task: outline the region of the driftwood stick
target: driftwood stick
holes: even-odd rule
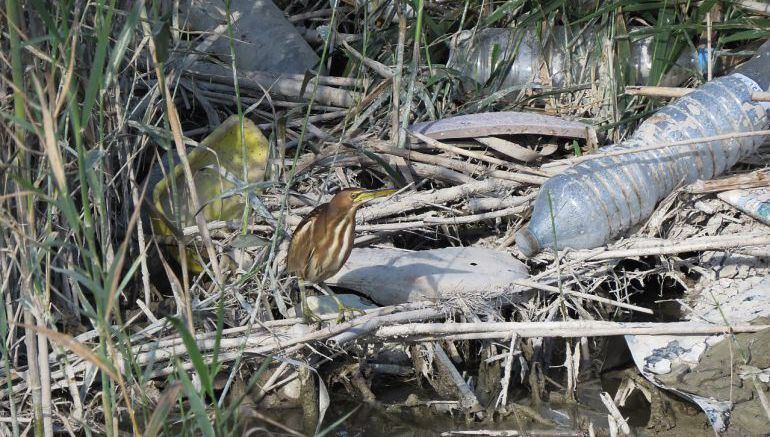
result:
[[[743,189],[770,186],[770,171],[763,169],[748,173],[735,175],[713,180],[699,180],[684,188],[684,191],[695,194],[709,193],[725,191],[736,189]]]
[[[259,102],[261,107],[268,108],[274,107],[279,108],[300,108],[305,107],[306,103],[296,101],[282,100],[275,97],[269,101],[263,97],[263,91],[254,89],[244,88],[241,96],[242,98],[251,97],[243,102],[255,103]],[[213,96],[227,97],[228,104],[234,103],[234,89],[232,84],[198,80],[194,81],[185,78],[184,83],[187,85],[194,86],[200,91]],[[338,107],[318,104],[313,106],[314,111],[336,111],[342,109]],[[191,131],[185,131],[186,136],[196,135],[196,129],[191,129]],[[201,127],[199,133],[208,132],[212,129],[208,127]],[[271,117],[271,112],[265,112],[266,116]]]
[[[326,38],[319,32],[317,28],[310,28],[299,26],[294,26],[305,40],[313,45],[318,45],[326,43]],[[350,33],[334,32],[334,41],[356,42],[362,40],[363,38],[362,34]]]
[[[399,222],[357,225],[356,231],[373,232],[390,232],[411,229],[448,224],[452,225],[474,223],[483,220],[505,217],[512,215],[521,214],[529,209],[527,207],[516,206],[518,207],[502,208],[502,209],[481,214],[451,217],[435,217],[424,214],[422,219]],[[356,238],[355,243],[357,246],[378,237],[371,235],[366,235]]]
[[[477,412],[482,410],[482,407],[474,393],[467,384],[442,347],[437,341],[425,346],[432,348],[434,353],[434,357],[438,366],[442,367],[445,372],[449,377],[456,388],[458,392],[460,404],[463,408],[471,412]]]
[[[657,255],[671,255],[685,252],[722,250],[770,245],[770,235],[754,234],[735,234],[702,238],[693,238],[676,241],[669,241],[663,240],[648,242],[644,242],[637,247],[625,249],[605,250],[582,255],[584,252],[576,252],[569,255],[570,261],[596,261],[623,258]]]
[[[613,152],[600,152],[577,157],[558,160],[544,164],[542,168],[560,167],[566,165],[573,165],[581,162],[604,157],[618,156],[671,147],[676,147],[717,141],[756,136],[765,136],[770,135],[770,130],[761,130],[757,131],[738,132],[698,138],[668,143],[655,144],[649,146],[612,151]]]
[[[512,333],[524,337],[560,337],[564,338],[627,335],[709,335],[733,332],[757,332],[770,327],[770,325],[759,325],[741,324],[732,326],[709,324],[697,322],[672,322],[664,323],[642,322],[575,321],[558,321],[556,322],[500,322],[468,323],[421,323],[379,328],[375,333],[376,337],[383,339],[416,336],[446,336],[456,334],[475,334],[498,333],[508,339]]]
[[[325,85],[343,87],[362,87],[367,84],[364,78],[343,77],[319,75],[321,76],[312,76],[308,81],[308,85],[314,85],[318,82],[318,85]],[[305,74],[298,74],[280,73],[280,77],[297,81],[302,82],[306,79]],[[265,74],[271,74],[268,72],[259,72]]]
[[[306,85],[311,87],[316,84],[337,87],[362,87],[367,84],[365,79],[361,78],[353,78],[321,75],[317,77],[312,74]],[[249,70],[256,75],[267,78],[279,77],[283,80],[291,80],[302,83],[306,80],[305,74],[278,73],[265,71]],[[217,89],[221,91],[233,90],[230,86],[225,84],[215,84],[199,81],[198,84],[203,87]],[[283,102],[295,106],[300,106],[295,102]]]

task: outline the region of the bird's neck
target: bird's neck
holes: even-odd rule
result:
[[[355,216],[358,210],[359,204],[350,208],[344,209],[346,208],[332,208],[331,215],[339,219],[345,218],[353,220],[355,223]]]

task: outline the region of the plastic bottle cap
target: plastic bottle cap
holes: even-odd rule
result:
[[[542,248],[539,242],[533,233],[527,228],[523,228],[518,231],[516,236],[515,241],[519,249],[525,256],[530,257],[540,252]]]

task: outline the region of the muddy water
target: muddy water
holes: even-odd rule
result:
[[[552,393],[550,402],[545,402],[539,407],[532,408],[539,416],[536,420],[528,419],[526,412],[497,412],[480,420],[476,417],[468,417],[457,411],[452,411],[453,401],[436,402],[433,392],[419,389],[416,385],[398,384],[378,392],[378,400],[383,403],[375,406],[362,404],[353,400],[344,392],[331,392],[332,402],[325,419],[323,429],[359,407],[348,419],[331,434],[338,436],[392,437],[407,436],[436,436],[454,431],[467,430],[483,430],[516,431],[535,436],[555,436],[588,435],[589,424],[593,425],[596,435],[609,435],[606,410],[600,400],[599,393],[607,390],[612,396],[620,381],[605,377],[584,382],[578,388],[575,402],[562,402],[560,393]],[[707,435],[711,432],[705,415],[692,405],[660,393],[664,398],[652,405],[637,391],[620,410],[637,436],[658,436]],[[301,423],[302,414],[299,409],[272,411],[271,417],[297,429]],[[516,401],[521,405],[528,405],[530,399],[524,398]]]

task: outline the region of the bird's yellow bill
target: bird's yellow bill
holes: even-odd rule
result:
[[[393,194],[397,192],[397,190],[391,189],[387,189],[383,190],[379,190],[363,191],[361,193],[357,194],[353,201],[356,203],[362,203],[376,198],[388,196]]]

